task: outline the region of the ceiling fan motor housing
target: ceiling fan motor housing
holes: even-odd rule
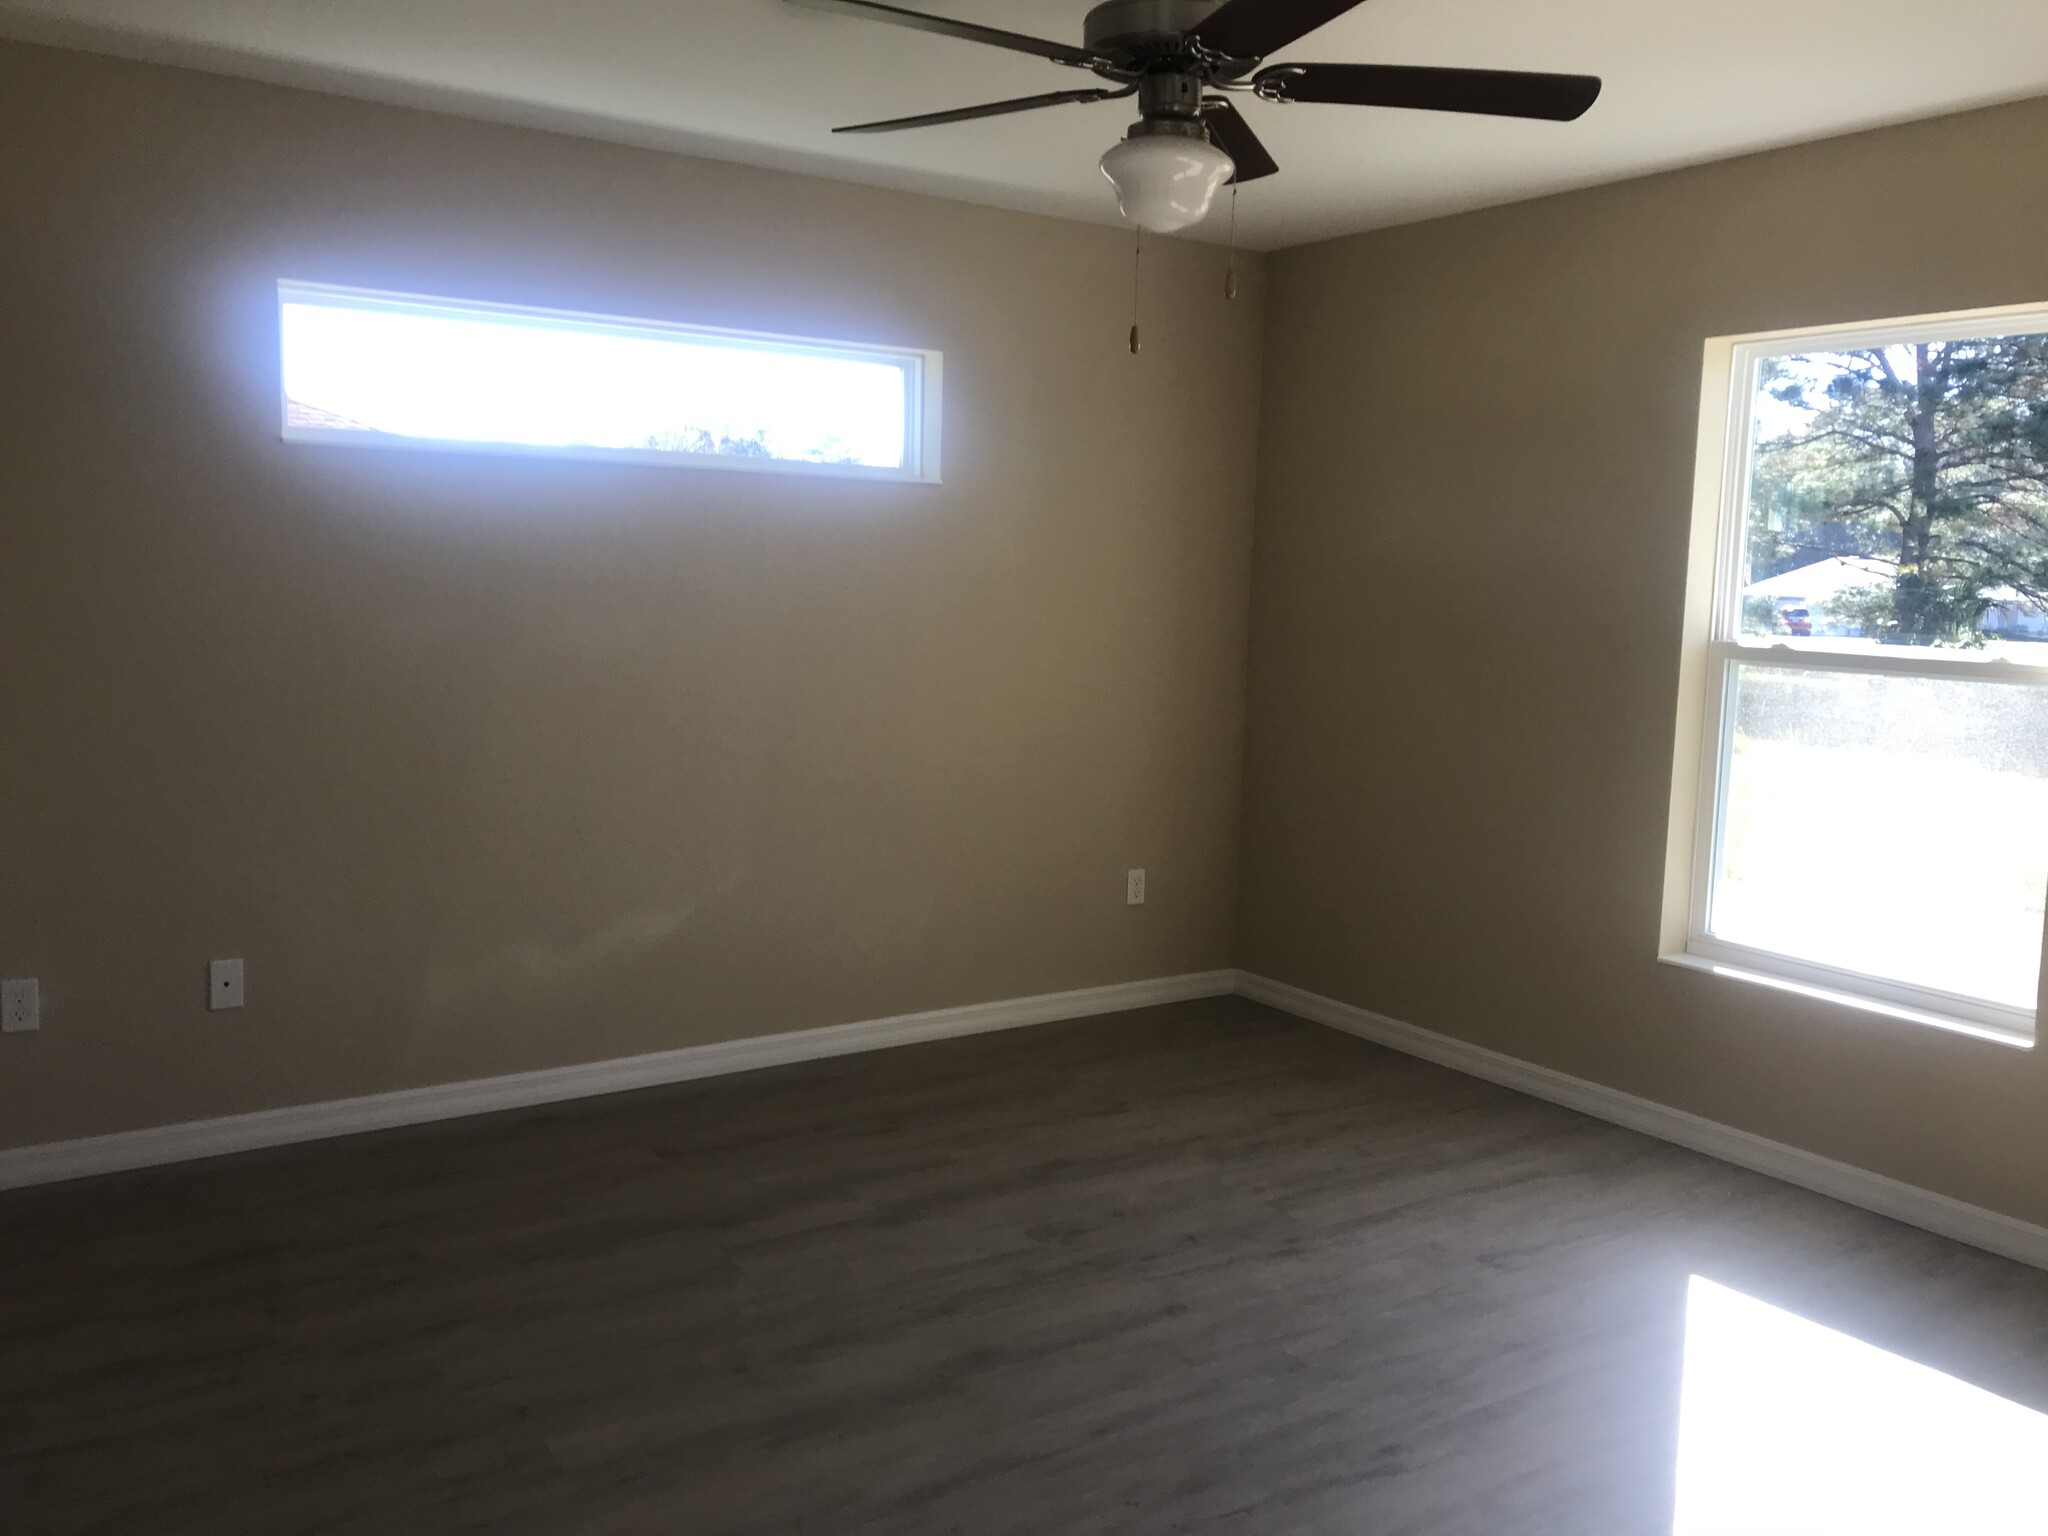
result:
[[[1139,83],[1139,107],[1143,120],[1149,123],[1186,124],[1198,132],[1203,99],[1203,81],[1197,75],[1176,71],[1160,71],[1142,77]]]
[[[1083,27],[1086,48],[1141,69],[1148,61],[1185,56],[1187,49],[1185,34],[1217,10],[1224,0],[1106,0],[1089,11]]]

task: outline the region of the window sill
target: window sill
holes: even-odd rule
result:
[[[1929,1026],[2011,1048],[2032,1051],[2036,1042],[2032,1034],[2025,1035],[1979,1021],[1918,1009],[1845,990],[1821,986],[1689,952],[1661,955],[1661,963],[1758,985],[1894,1019]]]

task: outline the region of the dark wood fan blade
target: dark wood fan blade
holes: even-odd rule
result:
[[[1249,60],[1269,56],[1360,4],[1364,0],[1229,0],[1192,29],[1189,36],[1215,52],[1234,59]]]
[[[1602,80],[1588,76],[1481,70],[1347,64],[1311,63],[1273,66],[1253,76],[1262,93],[1283,101],[1394,107],[1562,121],[1576,120],[1589,110],[1601,94]]]
[[[1104,62],[1086,49],[868,0],[790,0],[804,8],[842,13],[963,40],[1002,48],[1069,65],[1086,68]]]
[[[1203,119],[1216,146],[1231,158],[1236,169],[1232,181],[1240,184],[1274,174],[1280,169],[1245,119],[1230,101],[1218,99],[1203,103]]]
[[[1128,96],[1136,91],[1132,89],[1087,89],[1050,93],[975,106],[836,128],[838,134],[879,133],[962,122],[1066,104],[1096,102]]]

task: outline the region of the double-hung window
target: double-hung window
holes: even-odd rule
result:
[[[1709,344],[1665,935],[1666,957],[2003,1039],[2031,1044],[2042,979],[2044,889],[2048,889],[2048,310],[1998,312],[1727,340]]]

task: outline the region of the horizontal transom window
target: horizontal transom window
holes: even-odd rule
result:
[[[1912,1016],[2030,1042],[2042,977],[2044,894],[2048,894],[2048,312],[2004,312],[1724,342],[1726,411],[1703,411],[1703,462],[1721,465],[1710,613],[1697,642],[1702,707],[1687,955]]]
[[[280,282],[283,436],[293,441],[480,451],[904,480],[937,481],[940,357],[934,353]]]

